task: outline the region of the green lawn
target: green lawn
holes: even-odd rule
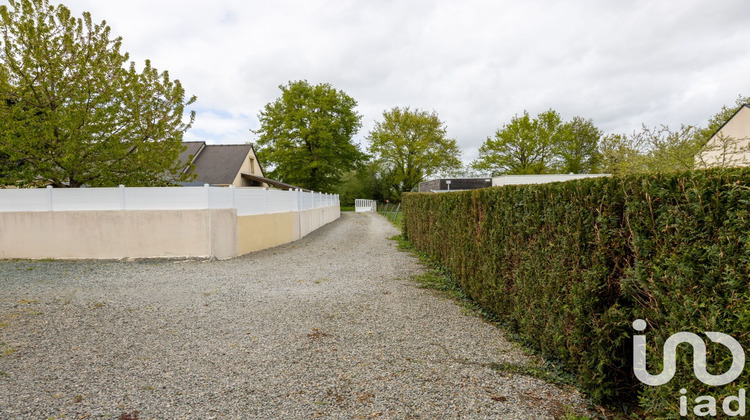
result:
[[[390,211],[386,211],[382,210],[377,212],[387,218],[393,224],[400,229],[402,229],[402,211],[394,211],[397,209],[393,209]]]

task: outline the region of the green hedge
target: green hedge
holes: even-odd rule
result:
[[[750,259],[750,170],[735,169],[589,179],[544,185],[510,186],[446,194],[410,194],[403,196],[403,225],[405,237],[415,246],[442,264],[470,296],[501,319],[508,327],[547,356],[564,361],[570,370],[577,373],[586,392],[596,401],[611,403],[640,398],[641,407],[653,415],[678,417],[679,388],[687,388],[690,399],[707,393],[723,397],[748,384],[748,369],[737,382],[723,387],[707,387],[692,377],[692,353],[680,345],[678,373],[672,381],[661,387],[641,387],[632,372],[632,322],[639,317],[648,320],[649,373],[661,372],[661,345],[670,335],[680,331],[714,331],[730,334],[749,350],[750,304],[748,285]],[[731,363],[728,351],[706,339],[714,372],[723,373]]]

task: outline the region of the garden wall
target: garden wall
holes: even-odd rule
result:
[[[0,258],[46,259],[101,259],[167,257],[207,257],[226,258],[237,256],[237,244],[235,230],[236,211],[229,209],[219,210],[108,211],[24,212],[0,212]]]
[[[312,192],[267,190],[256,188],[222,188],[206,186],[202,187],[129,188],[33,189],[0,189],[0,258],[57,259],[84,259],[194,257],[229,258],[297,240],[340,217],[339,196]]]
[[[18,258],[25,259],[97,259],[184,257],[230,258],[295,241],[340,217],[338,205],[308,210],[237,217],[235,209],[123,211],[8,212],[0,212],[0,259]]]

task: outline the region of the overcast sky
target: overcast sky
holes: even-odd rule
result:
[[[642,124],[705,125],[707,119],[742,94],[750,96],[750,4],[745,0],[613,1],[477,1],[378,1],[340,0],[336,1],[286,0],[262,1],[234,0],[191,1],[181,0],[68,0],[63,3],[77,15],[90,10],[95,21],[106,20],[115,35],[123,36],[123,47],[140,66],[147,57],[155,67],[180,80],[188,93],[196,95],[197,120],[186,138],[218,143],[242,143],[255,140],[249,130],[258,128],[258,114],[265,104],[280,96],[279,85],[304,78],[312,83],[327,82],[356,99],[364,124],[356,139],[361,142],[385,109],[407,106],[436,111],[464,152],[463,161],[473,160],[482,141],[526,109],[533,115],[553,108],[566,120],[576,116],[589,118],[606,133],[630,133]]]

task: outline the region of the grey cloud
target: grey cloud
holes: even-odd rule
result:
[[[284,0],[275,2],[220,0],[213,2],[181,2],[176,0],[115,2],[73,0],[64,2],[76,14],[89,9],[96,19],[106,19],[136,61],[149,57],[157,68],[166,69],[199,98],[198,109],[211,111],[201,132],[219,143],[239,138],[237,124],[222,120],[235,117],[252,129],[261,108],[279,95],[278,85],[303,78],[313,82],[327,82],[357,98],[365,124],[360,141],[385,109],[395,106],[410,106],[437,111],[470,160],[485,138],[525,109],[534,114],[553,107],[566,118],[588,117],[607,132],[631,132],[642,124],[702,124],[724,104],[731,104],[739,93],[750,94],[750,59],[741,48],[750,36],[750,10],[744,0],[660,2],[644,1],[479,1],[308,1]]]

